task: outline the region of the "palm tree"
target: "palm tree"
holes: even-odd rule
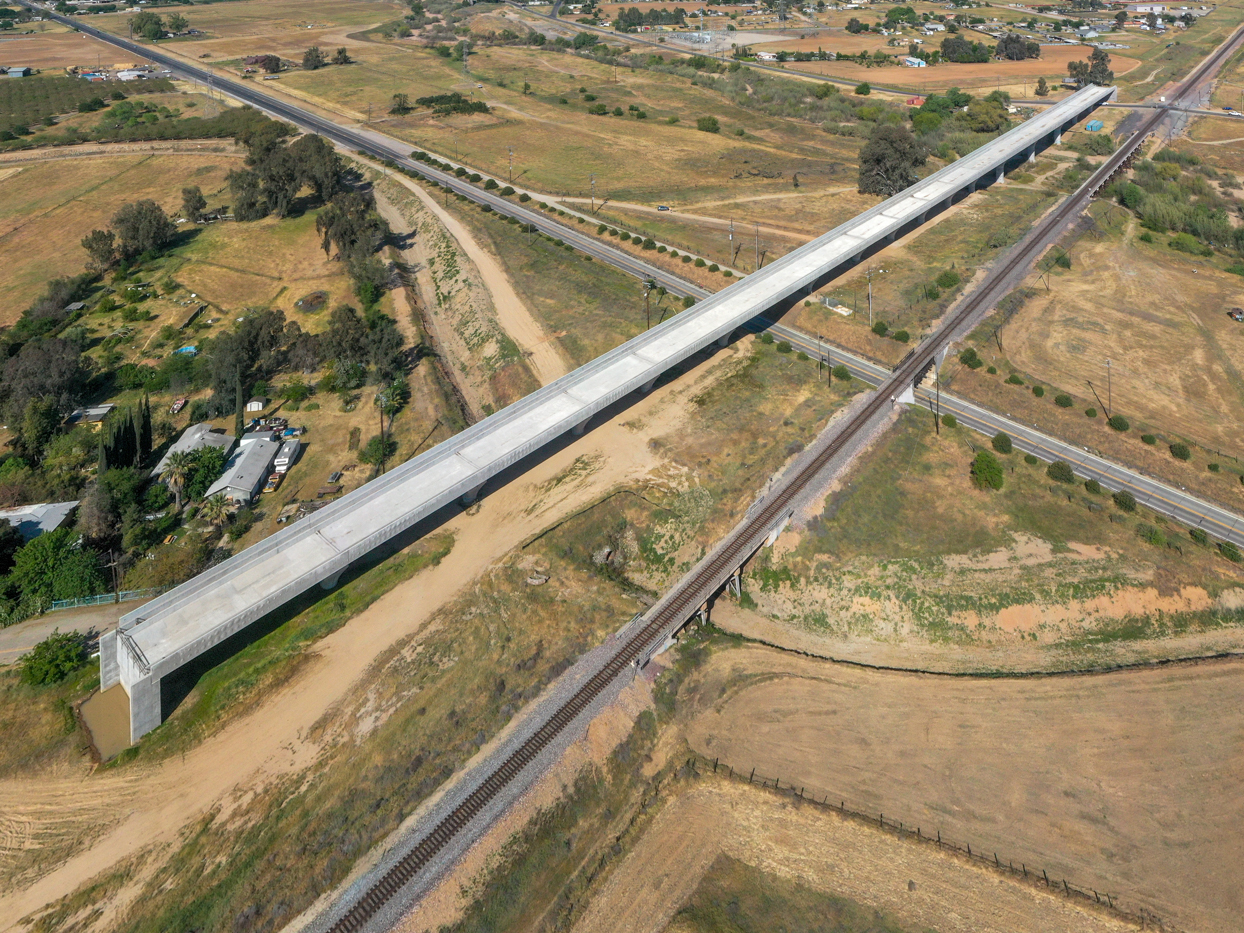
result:
[[[163,476],[170,489],[174,492],[177,510],[180,512],[182,505],[182,494],[195,462],[188,451],[174,451],[169,456]]]
[[[218,529],[222,529],[229,521],[231,516],[230,503],[223,493],[218,493],[204,501],[199,510],[199,516]]]

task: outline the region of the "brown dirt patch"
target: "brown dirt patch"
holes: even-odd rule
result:
[[[1191,929],[1234,931],[1244,904],[1233,870],[1244,789],[1244,712],[1244,661],[1091,676],[1012,680],[967,679],[874,672],[835,666],[755,647],[718,653],[705,665],[696,685],[695,717],[688,727],[690,743],[701,753],[827,794],[943,835],[1111,893]]]
[[[7,39],[1,45],[6,62],[23,64],[46,71],[57,71],[75,66],[94,68],[101,62],[105,68],[118,65],[147,64],[149,60],[120,50],[113,46],[78,32],[61,31],[51,32],[55,27],[48,24],[48,33]]]

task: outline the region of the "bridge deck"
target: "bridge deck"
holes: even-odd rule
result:
[[[346,496],[123,617],[119,628],[133,648],[120,651],[113,668],[126,686],[148,676],[163,676],[314,584],[335,578],[349,563],[463,495],[472,492],[496,474],[784,300],[817,283],[977,181],[985,179],[1087,114],[1113,94],[1112,88],[1086,87],[987,145],[755,273],[537,391]],[[104,650],[116,651],[119,645],[111,638]]]

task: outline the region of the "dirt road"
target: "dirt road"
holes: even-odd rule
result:
[[[876,672],[808,660],[761,648],[719,652],[705,667],[696,688],[701,711],[689,727],[690,744],[704,754],[846,800],[848,805],[940,831],[942,835],[1122,897],[1188,929],[1234,932],[1244,911],[1244,895],[1236,870],[1244,807],[1244,662],[1234,661],[1092,676],[997,680]]]
[[[51,612],[0,630],[0,665],[12,663],[54,632],[91,632],[102,633],[114,629],[121,616],[143,605],[145,601],[133,601],[123,603]]]
[[[546,385],[569,371],[570,365],[559,351],[557,344],[534,317],[518,295],[501,265],[489,251],[481,246],[461,223],[446,211],[417,183],[401,175],[393,175],[394,179],[412,192],[445,228],[475,265],[491,295],[500,325],[521,349],[542,385]]]

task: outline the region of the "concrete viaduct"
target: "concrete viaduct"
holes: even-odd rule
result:
[[[636,337],[336,501],[123,617],[117,630],[100,638],[101,690],[121,683],[130,698],[130,738],[134,742],[163,722],[161,680],[316,584],[330,589],[349,564],[455,501],[473,501],[487,481],[567,432],[581,433],[594,416],[636,390],[648,391],[662,374],[715,343],[724,346],[732,334],[761,313],[779,313],[978,188],[997,182],[1010,170],[1061,138],[1062,133],[1115,95],[1115,90],[1090,85],[981,148],[660,325]]]

